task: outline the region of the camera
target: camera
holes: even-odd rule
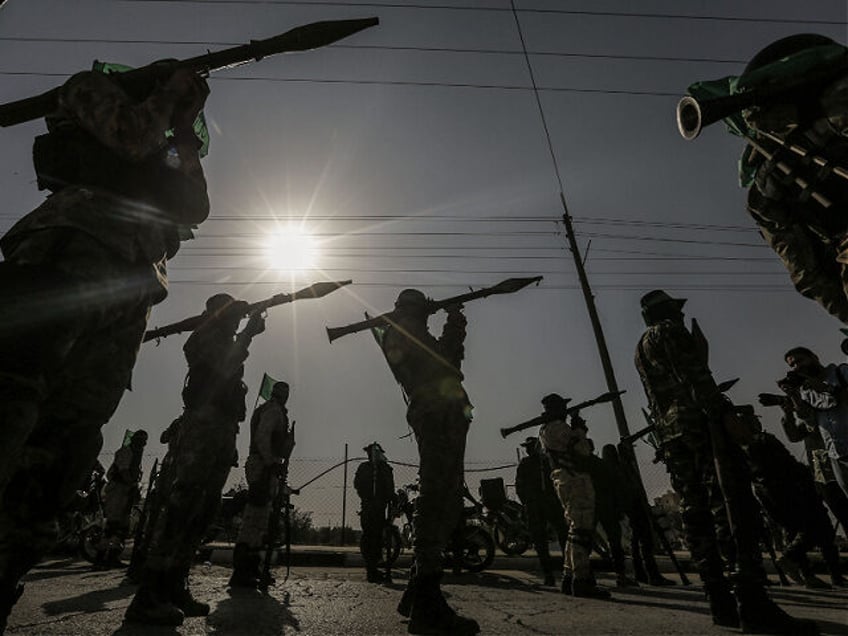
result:
[[[761,405],[765,407],[782,406],[787,402],[788,398],[784,396],[775,394],[765,393],[760,393],[758,396],[758,400]]]
[[[791,370],[786,373],[785,377],[777,381],[778,386],[785,390],[784,386],[791,389],[797,389],[801,388],[805,381],[805,377],[797,371]]]

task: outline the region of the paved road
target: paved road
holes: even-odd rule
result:
[[[278,585],[269,595],[242,593],[231,596],[225,589],[229,568],[217,565],[198,565],[191,573],[196,596],[213,604],[208,618],[193,618],[177,629],[122,625],[123,614],[136,588],[122,581],[122,572],[91,572],[87,563],[69,559],[45,562],[28,575],[26,592],[14,610],[6,633],[11,636],[89,635],[93,636],[192,635],[240,636],[298,634],[313,635],[405,634],[406,625],[394,609],[406,581],[400,574],[390,586],[368,585],[360,568],[296,567],[287,583]],[[651,635],[662,634],[732,634],[740,631],[714,628],[699,586],[656,589],[647,587],[625,591],[614,590],[614,602],[570,598],[538,585],[534,572],[512,569],[446,578],[445,588],[452,604],[480,622],[483,634],[618,634]],[[813,592],[797,587],[772,588],[772,594],[791,614],[818,620],[824,634],[848,635],[848,590]],[[613,584],[601,574],[600,583]]]

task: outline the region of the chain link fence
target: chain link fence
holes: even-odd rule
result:
[[[357,542],[359,526],[359,499],[353,487],[354,474],[360,463],[366,460],[365,456],[348,457],[339,456],[319,458],[291,457],[288,476],[289,485],[300,490],[300,494],[292,497],[296,512],[296,521],[300,528],[299,534],[310,538],[310,542],[336,544]],[[505,484],[508,497],[517,501],[514,484],[518,458],[514,460],[468,461],[465,465],[465,481],[471,494],[479,500],[481,479],[501,478]],[[670,488],[667,475],[662,465],[646,462],[640,466],[649,499],[652,503],[659,497],[667,505],[669,501],[667,494]],[[396,489],[418,482],[418,464],[409,462],[391,461]],[[243,473],[236,469],[230,479],[232,486],[230,493],[245,488]]]

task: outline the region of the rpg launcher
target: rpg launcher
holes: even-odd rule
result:
[[[377,16],[372,18],[316,22],[298,27],[279,35],[263,40],[253,40],[248,44],[230,48],[186,59],[155,63],[115,75],[116,79],[128,94],[146,94],[159,82],[166,81],[175,70],[185,68],[204,76],[212,72],[231,68],[259,60],[265,57],[288,52],[305,51],[326,46],[379,23]],[[0,126],[6,127],[43,117],[56,110],[58,100],[59,88],[55,88],[39,95],[0,105]]]
[[[320,282],[292,293],[280,293],[264,300],[247,305],[244,315],[245,317],[256,312],[263,312],[271,307],[289,303],[299,299],[320,298],[342,287],[352,283],[351,279],[344,281]],[[155,339],[157,340],[171,335],[188,331],[193,331],[203,323],[206,318],[203,314],[190,317],[178,322],[145,332],[143,342]]]
[[[496,285],[438,301],[429,299],[426,310],[428,315],[453,305],[462,304],[469,301],[487,297],[493,295],[514,293],[532,284],[537,284],[543,279],[542,275],[530,278],[514,278],[508,279]],[[342,327],[326,328],[330,343],[338,338],[349,334],[381,327],[385,327],[393,325],[398,315],[393,311]]]
[[[546,413],[532,419],[511,427],[501,428],[500,432],[503,438],[520,431],[554,421],[562,419],[563,415]],[[626,389],[614,392],[608,392],[603,394],[596,398],[582,402],[565,410],[565,416],[574,415],[583,409],[598,404],[610,402],[626,392]]]

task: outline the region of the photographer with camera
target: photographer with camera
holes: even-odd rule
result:
[[[848,493],[848,364],[831,364],[824,366],[812,351],[804,347],[795,347],[787,352],[784,358],[790,369],[785,378],[776,382],[787,397],[779,402],[784,411],[783,426],[788,438],[792,441],[804,441],[810,463],[818,482],[823,484],[824,498],[844,527],[848,503],[845,498]],[[766,403],[761,396],[761,404],[774,403],[773,396],[766,395]]]

